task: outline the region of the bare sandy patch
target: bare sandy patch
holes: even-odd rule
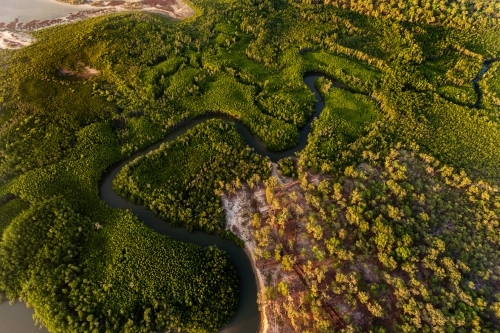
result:
[[[118,11],[129,10],[140,10],[153,12],[168,16],[173,18],[180,19],[188,18],[194,14],[194,10],[181,0],[138,0],[140,1],[132,0],[113,0],[109,1],[95,0],[88,0],[86,4],[94,7],[98,7],[103,9],[108,8],[114,8]]]
[[[92,68],[88,66],[84,66],[82,70],[78,71],[69,70],[65,68],[62,68],[58,70],[58,74],[62,76],[71,76],[75,77],[79,79],[87,79],[96,75],[100,74],[100,71],[96,69]]]
[[[238,190],[234,195],[229,196],[223,195],[222,198],[222,205],[226,215],[226,229],[231,231],[245,242],[245,251],[249,258],[252,265],[252,268],[257,279],[257,289],[260,294],[265,288],[263,276],[261,271],[256,265],[256,261],[255,252],[257,248],[252,232],[249,215],[251,208],[249,205],[251,201],[251,192],[247,189]],[[259,304],[259,309],[261,313],[261,321],[262,319],[260,333],[265,333],[269,331],[268,322],[266,314],[265,304]]]
[[[260,333],[295,333],[277,324],[282,321],[283,312],[278,303],[268,300],[266,296],[266,290],[270,287],[276,287],[279,281],[287,281],[291,287],[301,285],[300,280],[296,277],[295,273],[284,271],[279,263],[267,260],[263,260],[258,254],[260,250],[253,235],[254,229],[251,224],[253,213],[258,212],[264,215],[270,208],[265,201],[265,196],[262,190],[254,190],[244,187],[232,195],[222,197],[223,208],[226,213],[226,229],[230,230],[245,242],[245,250],[251,262],[254,273],[257,279],[258,293],[258,303],[261,314],[261,321]]]
[[[262,188],[251,189],[245,186],[234,194],[222,196],[222,205],[226,215],[226,229],[232,232],[245,242],[245,250],[251,262],[254,273],[257,279],[258,291],[258,302],[262,320],[260,333],[272,333],[276,332],[285,333],[293,333],[277,323],[283,321],[283,314],[279,304],[273,301],[269,301],[265,295],[266,291],[269,287],[276,287],[279,281],[287,281],[290,286],[291,293],[296,289],[303,288],[301,281],[295,272],[282,270],[280,262],[265,260],[258,254],[262,251],[260,250],[254,233],[256,229],[252,225],[252,220],[255,213],[265,217],[271,209],[266,200],[265,190]],[[284,189],[290,190],[299,185],[297,181],[284,177],[278,175],[277,166],[274,162],[272,168],[272,175],[277,178],[278,185]]]
[[[142,2],[144,5],[143,10],[157,13],[165,15],[178,19],[182,19],[190,17],[194,14],[194,10],[186,4],[180,0],[143,0]]]
[[[343,316],[358,317],[362,314],[343,307],[343,303],[329,293],[318,298],[314,305],[323,309],[318,315],[308,302],[309,295],[332,283],[332,274],[323,271],[324,267],[329,267],[331,263],[328,258],[314,260],[316,254],[313,249],[324,250],[321,243],[315,242],[310,236],[310,231],[306,225],[308,213],[304,209],[308,208],[305,191],[301,186],[301,181],[281,176],[273,163],[272,175],[277,179],[268,182],[266,186],[254,189],[244,187],[233,194],[222,196],[223,208],[226,213],[226,228],[243,240],[258,282],[259,289],[258,298],[259,309],[263,320],[260,333],[296,333],[301,327],[305,328],[313,316],[321,316],[322,320],[328,320],[334,329],[345,327]],[[306,174],[307,184],[318,183],[325,179],[325,176]],[[310,281],[310,272],[319,270],[323,272],[322,277]],[[373,280],[371,267],[364,265],[359,269]],[[356,320],[363,321],[363,317]]]

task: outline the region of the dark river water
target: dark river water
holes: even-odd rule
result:
[[[481,102],[482,94],[479,86],[479,82],[483,76],[488,70],[492,64],[492,63],[496,61],[500,61],[500,59],[496,58],[498,59],[491,59],[485,60],[482,68],[480,71],[473,80],[472,82],[472,86],[476,93],[476,102],[474,106],[476,108],[480,108],[481,106]]]
[[[143,207],[129,202],[116,194],[112,189],[112,181],[121,168],[135,158],[159,147],[161,143],[172,140],[197,124],[212,118],[218,118],[235,122],[238,131],[243,137],[246,143],[258,153],[269,158],[274,162],[284,157],[292,156],[305,147],[311,123],[320,113],[324,106],[324,102],[314,86],[314,81],[322,75],[318,73],[307,73],[304,77],[304,82],[314,93],[317,101],[314,113],[301,131],[299,143],[296,147],[282,152],[273,152],[266,149],[239,121],[223,115],[206,115],[182,124],[159,142],[123,160],[110,168],[103,176],[100,186],[100,196],[109,205],[113,207],[131,210],[147,226],[159,233],[167,235],[177,240],[196,244],[202,246],[216,245],[227,252],[237,269],[241,279],[240,305],[236,315],[226,327],[222,328],[220,332],[229,333],[254,333],[259,331],[261,319],[256,300],[257,292],[256,278],[252,270],[249,258],[244,251],[232,242],[225,240],[220,237],[199,232],[188,232],[185,228],[173,227]],[[17,18],[22,22],[27,22],[34,19],[41,20],[59,18],[78,11],[74,6],[63,4],[50,0],[0,0],[0,22],[10,22]],[[33,311],[25,307],[23,303],[17,303],[10,307],[6,301],[0,305],[0,333],[33,333],[47,332],[47,330],[36,327],[32,318]],[[489,66],[488,62],[474,80],[474,87],[478,95],[478,106],[480,102],[480,93],[477,83]]]
[[[123,166],[139,156],[158,148],[163,143],[174,139],[196,125],[210,119],[217,118],[234,122],[238,131],[243,137],[246,143],[262,156],[267,156],[274,162],[284,157],[293,156],[295,152],[302,150],[305,146],[311,122],[318,116],[324,106],[323,100],[314,86],[314,81],[321,75],[317,73],[309,73],[304,76],[305,83],[315,94],[317,101],[314,112],[305,126],[300,132],[300,142],[296,147],[282,152],[273,152],[266,149],[264,144],[255,138],[248,129],[237,120],[224,115],[213,114],[205,115],[183,123],[158,142],[140,151],[110,167],[101,179],[100,188],[100,196],[109,206],[129,210],[138,216],[145,225],[159,233],[167,235],[176,240],[193,243],[204,247],[212,245],[216,245],[227,253],[236,267],[241,280],[240,285],[240,304],[235,316],[228,325],[220,330],[221,333],[254,333],[259,331],[261,319],[257,304],[257,285],[250,261],[244,250],[233,243],[218,236],[210,235],[200,232],[188,232],[185,228],[173,227],[142,206],[129,202],[115,193],[112,188],[112,181]],[[17,303],[12,307],[6,302],[0,305],[0,333],[18,333],[47,332],[47,330],[36,327],[31,317],[33,311],[25,307],[23,303]]]

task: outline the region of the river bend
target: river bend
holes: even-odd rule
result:
[[[137,205],[123,198],[114,192],[112,186],[112,181],[123,167],[134,159],[160,147],[161,144],[173,140],[191,128],[209,119],[216,118],[234,122],[238,131],[248,146],[252,147],[258,154],[269,157],[271,161],[276,162],[282,158],[294,156],[295,152],[301,151],[306,145],[312,121],[319,116],[325,105],[322,97],[314,84],[317,79],[326,75],[316,72],[306,72],[303,78],[306,85],[315,94],[316,102],[315,108],[304,127],[300,130],[299,143],[293,148],[278,152],[269,151],[263,143],[259,140],[237,119],[221,114],[209,114],[198,117],[190,121],[182,123],[158,142],[134,154],[111,167],[104,175],[100,187],[100,196],[109,206],[129,210],[138,216],[145,225],[159,233],[167,235],[176,240],[195,244],[204,247],[215,245],[226,251],[237,270],[240,277],[240,301],[237,313],[228,325],[221,329],[220,333],[252,333],[259,332],[261,322],[257,304],[257,290],[256,279],[249,259],[245,252],[231,241],[226,240],[217,235],[211,235],[200,232],[188,232],[186,228],[172,226],[141,205]],[[478,97],[479,106],[481,93],[479,89],[478,82],[488,69],[492,61],[486,61],[482,69],[473,80],[473,85]]]
[[[220,333],[254,333],[259,331],[261,319],[257,304],[257,288],[256,279],[249,259],[244,250],[231,241],[226,240],[217,235],[212,235],[201,232],[190,232],[184,227],[174,227],[143,206],[134,204],[115,193],[112,187],[112,182],[120,170],[134,159],[160,147],[161,144],[173,140],[191,128],[209,119],[215,118],[234,122],[238,131],[246,143],[258,153],[269,158],[274,162],[284,157],[293,156],[295,152],[302,150],[305,146],[311,123],[324,108],[324,102],[314,85],[315,80],[322,75],[317,73],[305,73],[304,82],[315,95],[317,101],[314,112],[300,132],[299,144],[291,149],[279,152],[273,152],[267,149],[263,143],[254,137],[252,133],[237,119],[221,114],[207,114],[182,123],[158,142],[133,154],[109,168],[103,176],[100,185],[100,197],[111,207],[130,210],[148,227],[161,234],[167,235],[176,240],[195,244],[204,247],[215,245],[224,250],[229,256],[236,268],[240,277],[240,301],[237,313],[228,325],[221,329]]]
[[[196,244],[203,247],[216,245],[227,253],[234,264],[240,277],[240,303],[236,314],[229,324],[221,329],[220,333],[254,333],[259,331],[261,319],[257,304],[257,290],[256,279],[249,259],[245,252],[235,244],[218,236],[206,234],[201,232],[188,232],[185,228],[172,226],[144,207],[128,201],[115,193],[112,188],[112,181],[124,165],[136,158],[158,148],[162,143],[173,140],[191,128],[209,119],[216,118],[234,122],[238,131],[243,137],[245,142],[258,153],[269,157],[273,163],[284,157],[293,156],[295,152],[301,151],[306,145],[311,122],[320,114],[324,107],[324,102],[314,85],[315,80],[324,75],[320,73],[310,72],[304,75],[304,82],[315,95],[317,101],[314,112],[300,132],[299,144],[291,149],[279,152],[274,152],[267,149],[264,144],[254,137],[250,131],[237,119],[219,114],[204,115],[183,123],[168,134],[160,141],[144,149],[117,163],[108,169],[103,176],[100,183],[100,196],[109,206],[122,209],[128,209],[135,214],[145,225],[161,234],[167,235],[176,240]],[[32,310],[26,308],[23,304],[18,302],[12,308],[5,301],[0,307],[0,331],[8,333],[22,332],[48,332],[44,327],[40,330],[34,326],[31,317]],[[495,59],[484,62],[484,66],[471,83],[477,95],[476,107],[480,106],[481,93],[478,83],[493,61],[499,60]]]

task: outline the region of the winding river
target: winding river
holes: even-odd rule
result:
[[[483,62],[483,66],[480,71],[475,77],[472,82],[472,86],[475,91],[477,96],[476,99],[476,103],[474,104],[474,108],[479,108],[481,107],[481,103],[482,93],[479,86],[479,81],[488,70],[492,64],[492,63],[496,61],[500,61],[500,57],[495,59],[490,59],[486,60]]]
[[[131,203],[114,192],[112,186],[112,181],[123,167],[134,159],[158,148],[163,143],[173,140],[191,128],[209,119],[216,118],[234,122],[238,131],[248,145],[261,155],[267,156],[274,162],[284,157],[293,156],[295,152],[302,150],[305,146],[310,128],[310,124],[319,114],[324,107],[324,102],[314,85],[315,80],[322,75],[318,73],[305,73],[304,78],[305,83],[314,93],[317,101],[314,112],[300,133],[300,140],[298,145],[286,151],[274,152],[267,150],[264,144],[255,138],[252,134],[240,121],[222,114],[210,114],[201,116],[178,126],[158,142],[136,153],[112,166],[103,176],[100,186],[100,196],[109,206],[129,210],[138,216],[145,225],[159,233],[167,235],[176,240],[192,243],[204,247],[211,245],[216,245],[227,253],[236,267],[241,280],[240,285],[240,304],[236,315],[226,327],[222,328],[220,332],[229,333],[254,333],[259,331],[261,319],[257,304],[257,290],[256,279],[249,259],[244,250],[237,246],[234,242],[226,240],[216,235],[211,235],[200,232],[188,232],[186,228],[172,226],[142,206]]]
[[[273,163],[284,157],[291,156],[305,147],[311,123],[320,113],[324,107],[324,102],[314,85],[315,80],[323,75],[311,72],[304,75],[304,82],[315,95],[316,103],[314,112],[300,132],[299,144],[291,149],[279,152],[269,151],[262,142],[255,138],[251,132],[237,119],[221,114],[207,114],[182,123],[158,142],[134,154],[110,167],[104,174],[101,180],[99,189],[100,197],[111,207],[131,210],[148,227],[175,240],[192,243],[204,247],[215,245],[226,251],[237,270],[240,277],[240,301],[237,313],[227,326],[223,327],[219,332],[228,333],[254,333],[260,331],[261,318],[257,303],[257,288],[256,279],[249,259],[244,250],[231,241],[226,240],[216,235],[211,235],[200,232],[188,232],[186,228],[172,226],[144,207],[126,200],[114,192],[112,188],[112,182],[122,167],[138,157],[158,148],[162,143],[173,140],[191,128],[209,119],[215,118],[233,122],[246,143],[258,153],[269,157]],[[34,326],[31,317],[33,310],[25,307],[23,303],[18,302],[12,307],[6,302],[0,304],[0,333],[22,333],[48,332],[45,328],[41,330]]]
[[[307,72],[304,76],[304,82],[315,95],[316,101],[315,110],[301,130],[298,145],[285,151],[275,152],[268,150],[262,142],[255,138],[253,134],[238,120],[222,114],[209,114],[198,117],[190,121],[182,123],[158,142],[136,153],[112,166],[103,176],[100,186],[100,196],[109,206],[129,210],[138,216],[145,225],[159,233],[169,236],[175,240],[192,243],[204,247],[211,245],[216,245],[227,253],[236,267],[241,280],[240,285],[240,303],[237,313],[228,325],[221,329],[220,333],[252,333],[259,332],[261,320],[257,304],[257,292],[256,279],[249,259],[244,250],[240,248],[231,241],[226,240],[216,235],[211,235],[200,232],[188,232],[186,228],[172,226],[144,207],[128,201],[115,193],[112,187],[112,181],[123,167],[134,159],[158,148],[161,144],[175,139],[189,129],[209,119],[216,118],[234,122],[238,131],[248,146],[252,147],[260,155],[269,157],[271,161],[275,162],[284,157],[294,156],[295,152],[301,151],[306,145],[311,123],[320,114],[324,107],[324,101],[313,83],[324,74],[316,72]],[[491,64],[494,60],[484,61],[484,65],[473,81],[473,86],[477,94],[477,102],[475,107],[480,107],[481,93],[478,83]]]
[[[247,144],[260,154],[269,157],[274,163],[282,158],[290,156],[304,148],[306,144],[311,122],[320,114],[324,107],[324,102],[314,85],[315,80],[324,75],[316,72],[309,72],[304,75],[304,82],[315,95],[317,101],[314,112],[300,132],[299,145],[285,151],[277,152],[269,151],[262,142],[256,139],[248,129],[239,120],[220,114],[208,114],[180,124],[162,140],[138,152],[110,167],[103,176],[100,183],[100,196],[109,206],[122,209],[128,209],[139,217],[144,224],[159,233],[167,235],[176,240],[196,244],[203,247],[211,245],[216,245],[227,253],[237,269],[241,280],[240,289],[240,304],[235,316],[228,325],[222,328],[219,332],[230,333],[252,333],[259,332],[261,319],[257,304],[257,288],[256,279],[249,259],[244,251],[232,242],[215,235],[211,235],[200,232],[189,232],[183,227],[173,227],[142,206],[129,202],[115,193],[112,188],[112,181],[123,166],[138,157],[158,148],[162,143],[173,140],[191,128],[209,119],[216,118],[234,122],[238,131],[242,136]],[[32,310],[27,308],[21,303],[16,303],[12,308],[6,302],[0,305],[0,331],[4,333],[27,332],[25,333],[47,332],[46,328],[41,330],[34,326],[31,318]],[[480,105],[480,94],[478,82],[490,66],[491,61],[485,63],[483,68],[473,81],[473,86],[478,96],[478,105]]]

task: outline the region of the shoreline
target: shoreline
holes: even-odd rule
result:
[[[258,231],[267,230],[272,232],[268,225],[261,224],[274,214],[274,209],[268,202],[267,186],[275,187],[279,196],[300,192],[300,181],[279,174],[277,164],[272,162],[271,178],[275,179],[269,183],[276,185],[260,185],[255,188],[251,189],[246,185],[232,193],[222,195],[222,207],[226,214],[226,229],[232,232],[244,242],[245,246],[244,250],[248,257],[257,282],[258,292],[257,301],[261,315],[261,325],[259,333],[293,333],[297,332],[293,324],[284,315],[288,310],[283,305],[283,300],[294,303],[307,288],[304,284],[296,270],[283,268],[281,261],[272,257],[266,257],[266,252],[270,244],[262,244],[269,238]],[[289,295],[280,295],[279,289],[282,282],[286,283]],[[320,179],[313,174],[309,179],[311,183],[318,183]],[[258,222],[254,222],[254,215],[258,215]],[[301,245],[311,245],[302,242]]]
[[[233,194],[229,196],[225,194],[221,198],[223,210],[226,212],[226,229],[232,232],[244,241],[244,248],[243,249],[250,261],[253,272],[256,278],[257,290],[257,294],[260,295],[266,287],[263,278],[262,274],[257,265],[254,251],[257,247],[254,241],[251,228],[247,214],[249,211],[248,207],[255,192],[245,187],[238,190]],[[257,301],[261,318],[261,323],[259,333],[267,333],[269,330],[269,325],[267,316],[266,305]]]
[[[0,30],[0,49],[7,49],[12,50],[19,49],[23,47],[28,46],[33,42],[33,38],[25,33],[21,32],[14,32],[6,30]]]
[[[259,267],[257,262],[256,251],[258,248],[253,234],[252,219],[254,213],[265,214],[270,208],[266,202],[264,189],[261,185],[254,189],[250,189],[245,185],[234,193],[221,195],[222,207],[226,214],[226,224],[225,229],[231,231],[243,241],[245,245],[244,250],[250,261],[252,269],[256,278],[258,296],[257,300],[261,317],[261,324],[259,333],[268,333],[274,331],[270,324],[271,318],[268,313],[270,303],[262,300],[262,296],[265,292],[266,288],[272,285],[281,270],[273,271],[272,277],[268,284],[264,280],[264,276],[268,276],[270,273],[265,271],[264,267]],[[294,180],[283,178],[278,175],[277,163],[272,163],[272,169],[271,176],[276,178],[279,185],[295,184]]]
[[[258,278],[256,279],[257,285],[257,289],[258,295],[265,289],[265,285],[263,281],[262,275],[256,266],[256,262],[254,256],[254,254],[247,249],[245,244],[244,250],[248,257],[251,263],[251,266],[255,276]],[[267,333],[269,329],[268,319],[266,313],[267,306],[265,305],[258,304],[260,309],[262,306],[262,310],[259,309],[261,316],[261,323],[259,333]]]
[[[182,0],[143,0],[139,2],[135,2],[135,9],[126,1],[111,1],[103,2],[94,0],[89,4],[73,5],[62,2],[60,3],[74,7],[79,11],[70,14],[66,16],[53,19],[39,20],[33,20],[23,23],[17,18],[10,22],[0,22],[0,49],[16,50],[31,44],[36,41],[26,33],[39,30],[54,26],[79,21],[90,18],[108,14],[131,12],[146,12],[169,17],[175,20],[182,20],[191,17],[195,14],[195,10]],[[104,5],[93,5],[92,3],[100,3]]]

